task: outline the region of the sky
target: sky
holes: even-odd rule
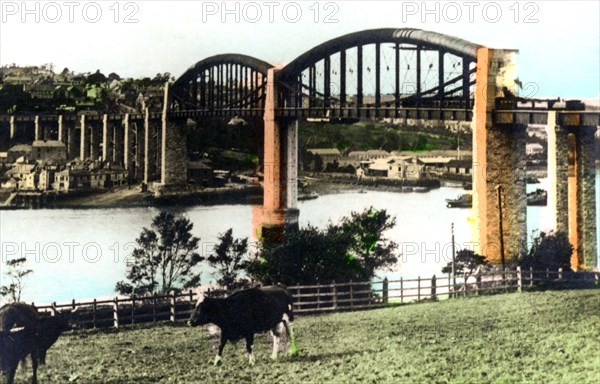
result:
[[[66,67],[77,72],[95,72],[98,68],[105,74],[115,72],[124,77],[152,77],[157,73],[169,72],[176,78],[196,62],[216,54],[237,53],[253,56],[271,63],[285,65],[306,51],[328,40],[356,31],[380,28],[418,28],[442,33],[494,48],[518,48],[518,77],[535,97],[600,98],[600,1],[294,1],[101,1],[14,1],[0,0],[0,64],[37,65],[53,62],[57,72]]]

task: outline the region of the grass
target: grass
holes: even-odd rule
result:
[[[411,305],[368,311],[298,318],[294,324],[302,355],[291,359],[283,354],[274,362],[269,359],[271,345],[266,335],[257,335],[255,343],[256,366],[249,366],[243,354],[244,341],[225,346],[223,367],[209,365],[211,342],[204,330],[178,326],[161,325],[105,331],[83,331],[62,336],[49,353],[47,366],[40,369],[41,383],[262,383],[590,383],[600,383],[600,290],[579,290],[506,294]],[[28,383],[31,373],[19,370],[17,383]]]

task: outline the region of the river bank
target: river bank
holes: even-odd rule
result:
[[[157,197],[151,192],[145,191],[139,186],[133,186],[98,192],[82,192],[71,194],[60,194],[24,193],[22,199],[16,199],[16,204],[8,206],[0,206],[0,209],[9,210],[40,208],[49,209],[86,209],[119,208],[155,207],[168,206],[182,206],[224,204],[259,204],[262,200],[262,189],[257,185],[238,185],[222,188],[207,188],[195,190],[189,190],[174,192]]]

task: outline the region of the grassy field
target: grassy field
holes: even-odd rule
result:
[[[249,366],[243,354],[244,341],[225,347],[223,366],[217,368],[209,364],[211,341],[204,329],[162,325],[105,331],[83,331],[62,336],[49,353],[47,366],[40,369],[40,383],[258,383],[548,383],[600,383],[600,290],[580,290],[510,294],[409,305],[387,309],[299,318],[294,322],[302,355],[292,358],[282,355],[275,363],[269,359],[271,344],[266,335],[257,335],[255,343],[256,366]],[[27,383],[31,373],[19,370],[17,383]]]

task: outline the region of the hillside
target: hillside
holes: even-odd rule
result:
[[[255,342],[256,366],[249,367],[243,355],[244,343],[228,344],[224,353],[224,364],[221,368],[209,365],[209,343],[205,330],[163,325],[113,331],[83,331],[63,336],[49,352],[48,365],[40,369],[40,382],[49,383],[238,383],[542,383],[597,383],[600,379],[598,332],[600,328],[600,291],[594,290],[510,294],[418,304],[378,310],[298,318],[295,325],[302,354],[296,358],[281,357],[274,363],[269,358],[271,344],[265,335],[258,335]],[[17,383],[25,383],[32,373],[19,370]]]

